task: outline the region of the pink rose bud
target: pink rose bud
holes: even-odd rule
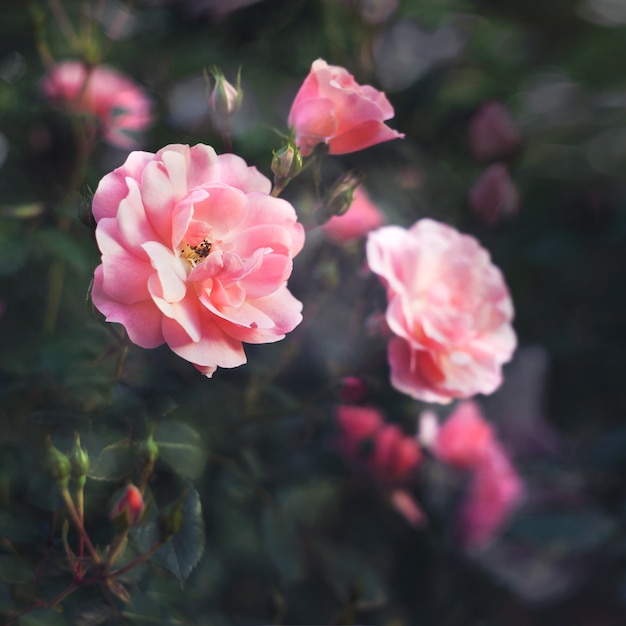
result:
[[[461,541],[467,547],[474,548],[483,547],[492,541],[521,502],[525,491],[523,482],[504,451],[496,442],[489,449],[488,453],[481,461],[474,473],[459,519],[458,529]]]
[[[434,454],[441,460],[461,468],[470,469],[476,468],[490,452],[494,442],[493,429],[483,416],[478,405],[472,401],[464,401],[459,404],[445,422],[439,428],[433,450]]]
[[[394,424],[386,424],[374,434],[374,443],[372,452],[367,462],[368,467],[375,478],[384,483],[392,483],[405,479],[421,460],[421,452],[415,439],[404,435],[399,427]]]
[[[273,152],[273,157],[271,165],[272,172],[275,174],[276,179],[281,181],[286,180],[291,180],[300,174],[303,166],[302,156],[298,148],[290,143],[289,143],[278,150]]]
[[[339,394],[342,402],[349,404],[357,404],[363,401],[367,394],[367,386],[364,380],[356,376],[348,376],[342,379]]]
[[[470,148],[475,158],[482,161],[496,158],[509,156],[519,149],[521,142],[521,134],[516,123],[507,107],[499,101],[488,101],[481,106],[470,121],[468,129]]]
[[[416,528],[423,527],[427,524],[427,518],[425,513],[410,493],[404,489],[395,489],[390,496],[390,502],[397,512],[404,517],[409,524]]]
[[[142,495],[138,488],[134,484],[129,484],[124,490],[111,509],[110,514],[110,518],[123,529],[130,528],[137,526],[141,520],[144,510],[144,503]]]
[[[374,408],[344,405],[337,407],[336,420],[339,431],[338,449],[350,462],[358,461],[363,444],[383,425],[383,419],[381,413]]]
[[[473,184],[470,190],[468,199],[470,207],[475,215],[487,225],[495,225],[501,218],[510,216],[518,212],[520,204],[520,197],[516,186],[509,174],[508,168],[503,163],[494,163],[485,169]]]
[[[321,227],[323,232],[332,239],[341,243],[348,243],[362,238],[369,232],[383,225],[385,218],[383,214],[369,197],[363,186],[359,186],[354,189],[352,204],[343,215],[335,215]]]
[[[396,424],[386,424],[380,411],[372,408],[343,405],[338,407],[336,416],[339,433],[337,448],[347,461],[365,468],[373,478],[382,483],[394,483],[406,479],[410,473],[421,461],[421,452],[415,438],[404,435]]]
[[[353,202],[356,188],[360,185],[361,181],[360,175],[352,169],[341,176],[335,181],[315,214],[315,219],[318,224],[323,224],[333,216],[339,216],[345,214],[349,209]]]
[[[318,143],[327,143],[329,154],[343,154],[358,151],[382,142],[405,136],[385,125],[385,121],[394,117],[394,111],[385,94],[368,85],[359,85],[351,74],[342,67],[329,65],[323,60],[319,59],[313,62],[310,72],[294,99],[288,118],[288,123],[294,130],[296,143],[301,150],[303,156],[308,156]]]
[[[212,110],[217,116],[224,118],[231,116],[240,109],[243,98],[243,92],[241,88],[241,68],[237,76],[237,86],[235,87],[228,82],[219,68],[213,66],[211,73],[215,79],[215,83],[209,99],[209,103]]]
[[[103,65],[97,65],[90,68],[80,61],[65,61],[54,65],[41,81],[41,89],[45,97],[56,105],[63,106],[71,112],[90,115],[98,120],[103,138],[107,142],[122,148],[131,148],[137,145],[135,134],[146,129],[152,122],[151,103],[144,91],[130,79],[120,72]]]
[[[385,226],[369,233],[366,250],[369,268],[379,276],[387,291],[386,321],[393,336],[388,345],[388,358],[391,369],[391,383],[396,389],[417,399],[445,404],[456,398],[469,398],[479,393],[488,394],[496,390],[502,382],[502,365],[510,360],[516,346],[516,336],[512,327],[513,307],[509,292],[501,272],[491,261],[489,254],[473,237],[461,234],[453,228],[430,219],[421,219],[408,229],[397,226]]]

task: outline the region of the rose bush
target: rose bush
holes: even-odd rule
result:
[[[97,222],[96,235],[103,261],[95,270],[92,300],[108,321],[123,323],[132,342],[147,349],[166,343],[178,355],[194,364],[202,372],[210,377],[217,367],[236,367],[247,361],[241,342],[258,343],[276,342],[300,323],[302,305],[288,290],[286,282],[292,270],[292,260],[304,244],[304,230],[289,202],[270,196],[271,182],[233,153],[218,156],[211,147],[200,144],[193,147],[170,144],[156,153],[132,152],[123,165],[102,179],[93,198],[93,213]]]
[[[296,95],[288,117],[288,123],[295,131],[295,141],[304,156],[308,156],[318,143],[328,143],[329,154],[343,154],[357,151],[388,140],[405,137],[404,135],[388,127],[384,122],[392,118],[394,111],[385,94],[368,85],[361,86],[347,70],[341,67],[329,65],[322,58],[313,62],[310,72]]]
[[[511,298],[501,272],[493,264],[488,253],[473,237],[461,234],[453,228],[430,219],[417,221],[409,230],[396,226],[387,226],[369,233],[367,245],[367,258],[370,267],[386,284],[388,303],[385,320],[395,336],[389,343],[388,350],[392,385],[398,390],[415,398],[431,402],[448,403],[454,398],[467,398],[479,393],[492,393],[502,381],[501,366],[511,358],[516,345],[516,337],[511,325],[513,310]]]
[[[137,143],[133,134],[144,130],[152,123],[151,103],[144,91],[129,78],[114,69],[101,65],[90,68],[80,61],[64,61],[53,66],[41,81],[41,88],[45,97],[55,104],[65,106],[73,112],[92,115],[100,123],[102,135],[105,141],[122,148],[133,148]]]

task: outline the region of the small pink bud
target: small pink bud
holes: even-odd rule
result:
[[[501,163],[494,163],[487,168],[475,181],[470,189],[468,198],[470,207],[475,215],[486,225],[495,225],[501,218],[513,215],[519,210],[520,200],[517,188],[510,176],[507,167]]]
[[[110,512],[110,518],[124,529],[133,527],[138,525],[143,515],[144,509],[144,504],[143,497],[139,489],[134,484],[129,484],[123,491],[121,496],[117,499]]]
[[[493,158],[499,158],[509,156],[515,152],[521,146],[521,134],[516,123],[507,107],[499,101],[488,101],[481,106],[470,121],[468,129],[470,148],[475,158],[481,161],[487,161]]]
[[[342,402],[349,404],[357,404],[363,401],[367,393],[367,385],[362,379],[356,376],[347,376],[342,379],[339,394]]]
[[[215,84],[209,98],[209,103],[212,110],[217,116],[224,118],[229,117],[240,109],[243,98],[243,93],[241,88],[240,71],[237,78],[237,86],[235,87],[227,81],[219,68],[215,67],[210,70],[215,80]]]

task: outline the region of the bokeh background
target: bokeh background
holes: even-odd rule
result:
[[[131,573],[126,581],[134,604],[113,609],[96,589],[84,588],[65,601],[62,612],[39,610],[24,616],[20,624],[352,624],[466,626],[618,626],[626,621],[626,388],[623,381],[626,340],[626,6],[621,0],[250,0],[3,1],[0,17],[0,615],[57,593],[65,579],[56,493],[41,463],[46,434],[67,451],[77,430],[93,461],[87,488],[87,527],[101,546],[112,537],[106,502],[132,472],[135,447],[154,426],[162,454],[150,487],[165,502],[192,484],[197,501],[176,551]],[[100,142],[84,160],[70,118],[44,100],[39,87],[47,59],[81,58],[105,62],[134,78],[152,98],[156,122],[141,138],[141,147],[152,152],[169,143],[205,143],[224,150],[219,124],[209,109],[205,69],[216,64],[232,82],[241,66],[244,104],[232,121],[233,150],[270,177],[271,151],[280,148],[291,102],[315,58],[348,68],[358,80],[384,90],[397,112],[390,124],[407,137],[323,162],[328,183],[351,167],[363,172],[368,193],[390,222],[406,226],[427,215],[476,236],[503,270],[515,304],[519,348],[497,393],[480,401],[527,485],[525,502],[488,547],[474,552],[457,543],[452,529],[463,487],[426,461],[409,489],[426,514],[428,525],[416,529],[390,505],[389,492],[340,458],[334,445],[334,411],[345,375],[360,375],[367,384],[366,404],[383,408],[387,419],[414,434],[420,411],[433,408],[443,417],[451,407],[426,407],[390,388],[384,341],[375,329],[386,302],[380,284],[365,271],[363,241],[342,246],[312,230],[289,285],[305,306],[303,324],[280,344],[247,347],[248,365],[206,379],[164,347],[149,351],[124,344],[118,329],[109,329],[88,302],[89,284],[99,257],[89,218],[90,197],[100,178],[124,161],[128,152]],[[312,178],[303,174],[283,192],[307,223],[315,206]],[[63,12],[81,37],[69,39],[59,14]],[[140,533],[129,550],[142,549]]]

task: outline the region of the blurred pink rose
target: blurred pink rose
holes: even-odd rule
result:
[[[514,153],[521,145],[521,134],[518,127],[509,110],[505,105],[498,101],[488,101],[479,108],[470,121],[468,129],[470,148],[475,158],[482,161],[494,158],[508,156]]]
[[[387,226],[369,233],[367,245],[367,258],[371,270],[380,276],[386,286],[388,302],[386,320],[395,337],[389,342],[388,357],[391,368],[391,383],[398,390],[415,398],[430,402],[448,403],[455,398],[468,398],[478,393],[491,394],[502,382],[501,366],[510,359],[516,346],[516,337],[511,325],[513,310],[511,298],[500,270],[494,266],[487,251],[471,236],[461,234],[450,226],[428,219],[421,219],[408,230],[397,226]]]
[[[96,235],[103,263],[96,268],[92,294],[94,304],[109,321],[124,324],[132,342],[147,349],[166,343],[178,355],[194,364],[203,373],[210,377],[217,367],[237,367],[247,360],[241,343],[274,343],[300,323],[302,304],[288,291],[286,282],[292,271],[292,260],[304,244],[304,230],[287,200],[270,197],[271,182],[233,153],[218,156],[210,146],[168,145],[156,153],[132,152],[123,165],[101,179],[93,200],[93,212],[97,222]]]
[[[52,103],[65,106],[73,112],[92,115],[100,122],[103,139],[113,145],[124,148],[132,148],[138,144],[132,134],[145,130],[152,123],[151,103],[144,91],[128,77],[111,68],[102,65],[89,68],[80,61],[65,61],[57,64],[42,78],[41,87],[43,93]]]
[[[434,453],[441,460],[461,468],[469,469],[476,468],[488,455],[495,442],[491,425],[485,420],[480,409],[477,404],[471,401],[465,401],[458,404],[453,412],[439,429],[434,444]]]
[[[415,438],[404,435],[397,425],[385,423],[381,413],[376,409],[357,406],[342,405],[337,408],[337,423],[339,430],[338,450],[350,462],[362,465],[374,478],[384,483],[392,483],[404,479],[421,462],[421,452]]]
[[[323,142],[328,144],[330,154],[343,154],[357,151],[388,140],[405,137],[404,135],[386,126],[384,122],[392,118],[394,111],[385,94],[368,85],[360,86],[347,70],[341,67],[328,65],[324,60],[319,59],[313,62],[310,72],[297,94],[291,108],[288,119],[289,125],[294,127],[296,143],[300,149],[303,156],[307,156],[317,144]]]
[[[475,181],[469,191],[468,199],[470,207],[475,215],[487,225],[494,225],[503,217],[509,217],[519,211],[520,199],[516,185],[511,178],[507,167],[501,163],[494,163],[485,169]]]
[[[475,469],[466,498],[463,504],[458,524],[460,539],[466,547],[482,547],[492,540],[521,502],[524,492],[524,485],[505,452],[499,444],[495,443],[487,449],[487,453]]]
[[[354,191],[354,198],[348,211],[342,215],[335,215],[321,227],[324,233],[336,241],[345,243],[355,241],[365,236],[368,232],[381,226],[385,220],[384,215],[371,200],[363,187],[359,186]]]

